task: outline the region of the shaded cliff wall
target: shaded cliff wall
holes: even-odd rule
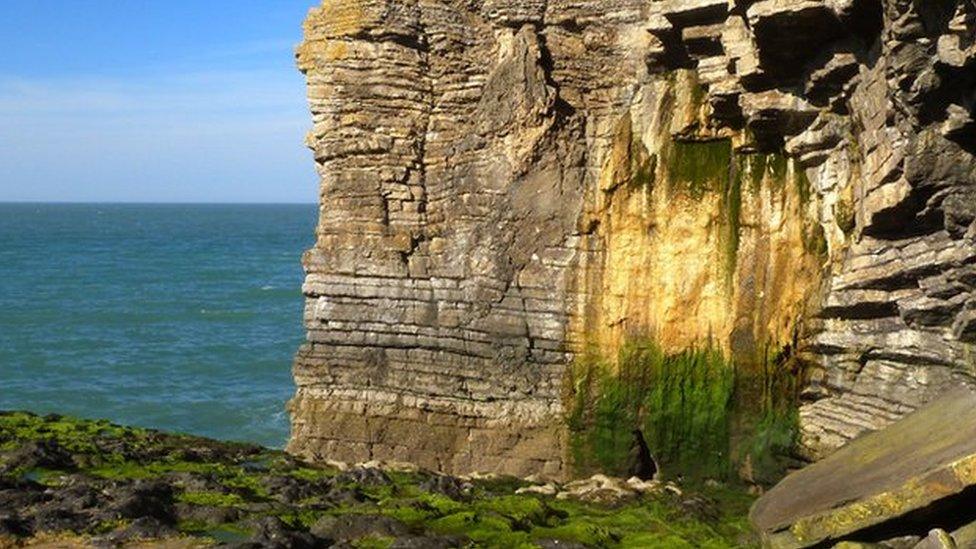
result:
[[[974,210],[972,2],[857,1],[600,0],[576,1],[326,0],[309,14],[297,62],[307,77],[314,124],[308,138],[323,183],[317,245],[305,255],[308,341],[296,357],[291,451],[316,459],[398,459],[449,471],[485,470],[562,476],[569,473],[564,384],[574,356],[592,347],[610,357],[629,336],[650,336],[669,350],[712,344],[745,365],[761,363],[770,350],[793,350],[812,370],[804,398],[801,446],[810,458],[825,454],[865,429],[878,427],[969,375],[971,266]]]

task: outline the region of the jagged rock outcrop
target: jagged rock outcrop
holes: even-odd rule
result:
[[[564,417],[568,366],[585,349],[596,348],[610,356],[632,334],[650,335],[671,351],[711,341],[743,365],[762,364],[771,353],[794,355],[810,368],[801,411],[802,452],[819,459],[863,432],[883,426],[976,374],[969,354],[976,339],[976,227],[976,140],[972,113],[976,97],[976,7],[971,0],[474,0],[326,0],[308,16],[297,62],[307,77],[314,124],[308,138],[323,183],[317,245],[305,256],[308,340],[296,358],[291,451],[310,458],[410,460],[446,471],[486,470],[566,476],[569,465]]]
[[[804,445],[812,458],[820,457],[867,430],[880,428],[959,383],[970,383],[975,371],[971,353],[973,340],[965,335],[969,311],[975,302],[970,272],[976,259],[974,219],[976,204],[976,168],[973,125],[961,120],[971,116],[976,82],[976,51],[972,46],[976,26],[976,6],[971,2],[919,2],[889,1],[880,4],[882,27],[860,68],[845,87],[851,90],[846,123],[852,126],[849,161],[856,162],[845,170],[835,170],[828,161],[816,169],[818,181],[850,180],[855,221],[850,242],[827,276],[828,290],[807,346],[810,362],[818,366],[809,393],[820,400],[803,408]],[[968,44],[968,61],[958,64],[953,54],[939,53],[948,44]],[[959,123],[971,125],[962,133],[952,129]]]

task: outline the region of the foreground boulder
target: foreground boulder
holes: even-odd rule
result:
[[[755,503],[751,513],[751,521],[761,531],[765,545],[778,548],[820,547],[835,542],[885,543],[890,548],[895,538],[902,547],[915,547],[911,540],[918,539],[918,547],[971,547],[974,540],[965,525],[976,520],[976,392],[967,388],[954,391],[885,429],[860,438],[823,460],[789,476]],[[955,540],[941,534],[955,531]]]

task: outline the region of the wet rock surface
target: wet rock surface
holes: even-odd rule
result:
[[[330,467],[310,465],[281,452],[258,447],[122,427],[105,422],[0,411],[0,547],[199,547],[216,545],[245,548],[373,547],[415,549],[466,547],[608,547],[666,543],[734,545],[753,542],[744,516],[751,498],[733,489],[697,497],[710,501],[724,497],[722,512],[703,514],[675,484],[599,477],[563,486],[489,475],[459,478],[395,464],[371,463]]]
[[[835,543],[883,544],[887,547],[937,548],[974,546],[973,525],[976,520],[976,391],[964,388],[952,392],[888,427],[860,438],[823,460],[789,476],[757,501],[750,516],[769,546],[780,548],[829,546]]]

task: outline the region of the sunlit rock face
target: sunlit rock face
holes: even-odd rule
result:
[[[719,348],[745,369],[787,353],[806,366],[801,451],[818,459],[865,430],[879,428],[973,375],[976,334],[976,228],[976,165],[974,7],[969,0],[926,2],[903,0],[573,0],[326,0],[308,16],[297,62],[307,78],[313,125],[307,139],[322,179],[317,245],[305,255],[308,340],[296,358],[290,451],[312,459],[409,461],[449,472],[489,471],[564,477],[572,473],[565,418],[569,366],[578,354],[595,350],[609,357],[631,336],[653,337],[667,351],[707,345]]]

